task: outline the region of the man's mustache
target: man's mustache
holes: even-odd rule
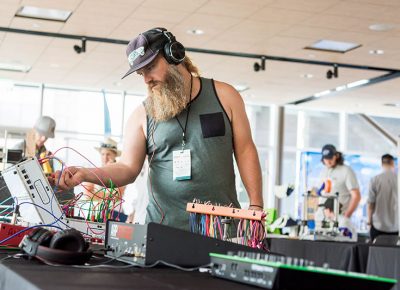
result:
[[[161,82],[157,81],[151,81],[148,83],[148,87],[151,89],[155,86],[159,84],[161,84]]]

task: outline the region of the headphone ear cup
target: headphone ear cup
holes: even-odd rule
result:
[[[175,64],[175,65],[179,64],[184,60],[185,56],[185,49],[183,45],[179,42],[175,41],[171,42],[169,42],[165,44],[164,49],[164,56],[168,63],[171,64]]]
[[[83,237],[77,230],[73,229],[68,229],[66,230],[60,231],[53,235],[49,245],[50,248],[55,249],[63,250],[73,252],[83,252],[87,249],[86,244],[86,243]]]
[[[170,48],[171,44],[172,43],[168,42],[164,45],[163,54],[164,52],[164,57],[167,61],[170,64],[174,64],[173,59],[171,57],[170,52]]]
[[[170,46],[169,50],[170,50],[171,57],[173,60],[175,64],[180,64],[185,58],[185,49],[183,45],[179,42],[176,41],[170,44]]]

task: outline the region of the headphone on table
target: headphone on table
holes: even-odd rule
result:
[[[185,58],[185,49],[183,45],[179,42],[176,40],[175,36],[164,28],[155,28],[154,30],[161,33],[166,37],[168,41],[164,46],[163,48],[164,56],[168,63],[176,65],[182,63]]]
[[[54,233],[44,228],[39,227],[34,229],[34,230],[24,237],[19,246],[23,252],[24,252],[31,258],[35,257],[45,262],[68,265],[80,265],[86,263],[91,257],[93,253],[89,248],[89,244],[84,239],[80,232],[74,229],[67,229]]]

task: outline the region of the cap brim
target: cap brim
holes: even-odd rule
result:
[[[121,151],[117,149],[117,150],[109,148],[101,147],[94,147],[96,151],[97,150],[100,154],[101,150],[102,149],[106,149],[112,151],[116,153],[116,157],[122,156],[121,155],[122,152]]]
[[[322,157],[324,159],[329,159],[327,160],[333,159],[334,155],[335,154],[331,155],[327,155]]]
[[[144,67],[150,63],[156,58],[160,51],[158,51],[153,55],[152,55],[147,59],[139,63],[135,66],[131,67],[128,71],[121,79],[123,79],[134,72]]]
[[[39,130],[36,129],[36,130],[40,135],[45,137],[48,138],[54,138],[55,136],[54,132],[46,132]]]

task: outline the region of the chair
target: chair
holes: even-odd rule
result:
[[[399,236],[397,235],[380,235],[376,237],[373,242],[374,245],[385,246],[400,246]]]

